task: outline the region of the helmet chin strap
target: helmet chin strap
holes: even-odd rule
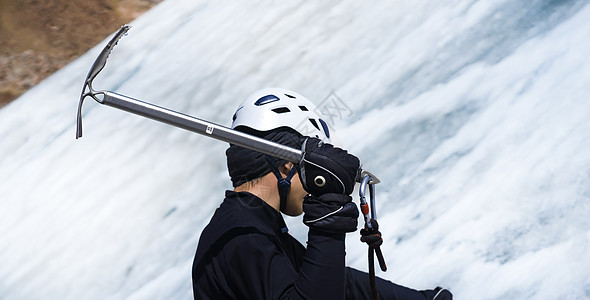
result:
[[[273,173],[277,178],[277,183],[280,200],[280,210],[283,211],[286,207],[288,195],[290,188],[291,184],[291,180],[297,170],[295,166],[293,166],[285,178],[283,178],[275,163],[275,161],[273,157],[266,155],[267,161],[271,168]]]

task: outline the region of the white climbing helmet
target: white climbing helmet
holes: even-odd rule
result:
[[[235,112],[231,128],[235,129],[240,126],[244,126],[259,131],[266,131],[282,127],[287,127],[296,131],[305,136],[316,137],[327,143],[330,143],[330,132],[327,124],[322,118],[318,109],[312,102],[299,94],[289,90],[281,88],[266,88],[256,91],[248,96]]]

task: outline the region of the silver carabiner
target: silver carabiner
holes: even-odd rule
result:
[[[372,229],[371,219],[376,220],[377,218],[375,199],[375,187],[374,178],[368,174],[365,174],[360,184],[359,191],[360,200],[360,204],[361,210],[364,216],[365,221],[365,225],[368,229]],[[366,200],[366,187],[369,186],[370,205]]]

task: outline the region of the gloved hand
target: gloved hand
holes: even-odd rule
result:
[[[337,148],[332,145],[324,143],[320,140],[316,138],[308,138],[303,142],[302,149],[304,155],[299,165],[300,169],[299,175],[304,188],[308,193],[318,196],[328,193],[351,195],[355,184],[355,180],[360,168],[360,162],[358,158],[350,154],[345,150]]]
[[[353,232],[357,229],[359,213],[357,206],[352,201],[352,197],[346,195],[329,193],[318,196],[309,195],[304,198],[303,205],[304,216],[303,221],[307,226],[324,232],[333,233],[338,233]]]

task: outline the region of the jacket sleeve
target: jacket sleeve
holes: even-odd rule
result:
[[[380,299],[385,300],[391,299],[396,300],[420,300],[433,299],[426,291],[419,291],[398,285],[392,282],[376,277],[376,285]],[[372,299],[368,273],[367,273],[351,268],[346,267],[346,299]]]
[[[344,234],[324,234],[310,230],[307,247],[301,267],[297,271],[286,255],[269,239],[261,235],[249,235],[234,239],[233,243],[239,243],[229,261],[227,274],[231,274],[230,282],[235,296],[240,299],[344,299],[345,289],[345,255]]]

